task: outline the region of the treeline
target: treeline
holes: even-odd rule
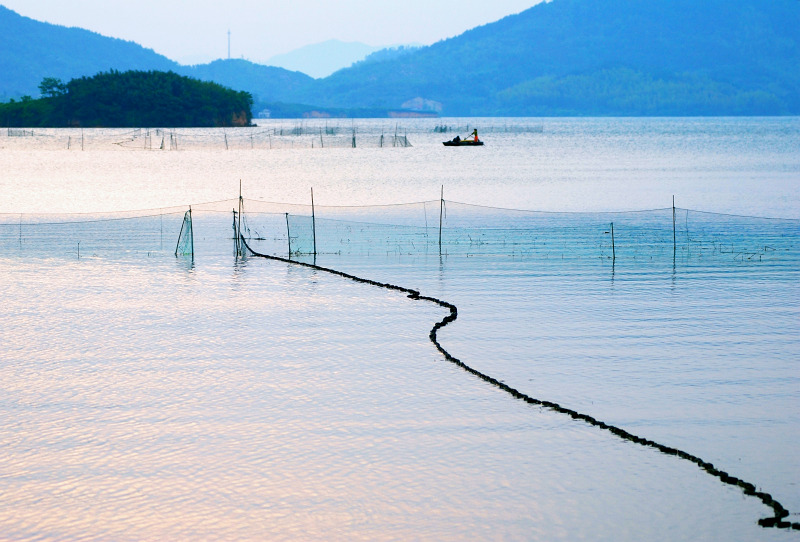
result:
[[[216,83],[200,81],[171,72],[149,71],[134,71],[120,72],[112,70],[89,77],[74,79],[65,84],[56,78],[45,78],[39,86],[43,98],[35,99],[28,97],[0,105],[0,123],[6,127],[215,127],[246,126],[251,124],[253,99],[250,93],[232,90]]]

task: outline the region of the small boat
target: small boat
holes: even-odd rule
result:
[[[483,141],[454,139],[452,140],[443,142],[443,146],[482,146],[484,145]]]

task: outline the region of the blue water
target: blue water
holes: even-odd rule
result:
[[[362,196],[354,204],[428,201],[395,209],[317,207],[321,265],[418,290],[458,305],[458,319],[438,333],[444,347],[463,362],[535,398],[551,401],[695,455],[773,495],[799,520],[800,375],[796,361],[800,339],[800,248],[797,222],[756,220],[685,212],[690,203],[720,201],[722,206],[702,210],[797,216],[799,158],[787,149],[797,141],[797,119],[604,120],[544,121],[543,132],[496,133],[498,151],[451,161],[450,176],[472,167],[477,176],[453,189],[476,194],[470,201],[536,209],[536,205],[511,205],[542,156],[562,154],[532,181],[554,210],[573,210],[583,192],[588,214],[533,215],[448,204],[442,257],[438,249],[438,200],[402,197],[434,188],[425,180],[440,169],[441,146],[422,124],[408,127],[413,148],[299,149],[182,150],[172,153],[42,148],[51,140],[3,141],[5,201],[17,203],[0,225],[0,298],[4,306],[0,336],[0,532],[9,539],[464,539],[765,540],[797,538],[790,532],[756,525],[771,510],[690,463],[629,442],[564,415],[527,405],[446,361],[427,339],[431,326],[447,314],[440,306],[291,264],[233,255],[231,221],[237,200],[195,206],[195,258],[173,256],[184,208],[125,214],[38,216],[28,212],[136,209],[161,196],[161,206],[215,200],[220,186],[238,185],[234,168],[245,172],[245,188],[265,163],[271,199],[301,204],[299,182],[324,170],[326,188]],[[285,212],[293,215],[295,247],[307,246],[308,207],[263,205],[255,193],[245,203],[252,225],[273,223],[256,243],[284,256]],[[693,190],[677,194],[685,216],[673,251],[672,210],[608,215],[598,211],[626,210],[695,178]],[[605,192],[615,174],[631,199]],[[608,229],[614,221],[616,258],[611,257]],[[570,155],[591,140],[598,150]],[[401,184],[386,187],[374,172]],[[15,181],[23,175],[32,180],[24,190]]]

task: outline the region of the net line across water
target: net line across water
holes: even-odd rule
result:
[[[210,244],[215,247],[238,236],[231,228],[240,212],[242,233],[256,252],[301,259],[320,254],[372,256],[440,255],[444,257],[479,257],[558,261],[624,261],[629,265],[672,263],[688,265],[721,265],[771,262],[778,265],[796,265],[800,259],[800,220],[737,216],[678,208],[617,212],[546,212],[495,208],[446,200],[371,206],[331,206],[276,203],[241,198],[159,209],[95,214],[0,214],[0,252],[66,256],[81,253],[98,255],[175,253],[186,211],[192,207],[194,228],[201,228],[194,245],[200,251]]]

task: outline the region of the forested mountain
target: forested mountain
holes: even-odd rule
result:
[[[230,59],[226,60],[217,60],[207,64],[192,66],[182,66],[174,70],[181,74],[205,81],[211,81],[235,89],[244,89],[252,94],[258,108],[272,102],[289,100],[300,89],[314,82],[313,78],[301,72],[294,72],[281,68],[261,65],[239,59]]]
[[[170,70],[253,93],[258,108],[303,112],[326,108],[342,114],[393,110],[417,105],[451,116],[644,115],[800,115],[800,0],[552,0],[430,46],[379,55],[317,81],[303,74],[237,60],[216,61],[206,65],[184,67],[135,44],[78,29],[60,27],[27,19],[0,6],[0,101],[26,94],[36,97],[38,83],[47,76],[66,80],[111,69]]]
[[[800,114],[800,1],[792,0],[554,0],[387,62],[361,64],[338,72],[312,86],[295,98],[299,101],[339,107],[397,107],[415,96],[441,103],[443,115],[681,115]]]
[[[45,78],[38,86],[43,97],[35,100],[27,97],[23,100],[0,104],[0,122],[3,127],[190,127],[249,126],[252,116],[251,111],[252,97],[245,92],[231,90],[215,83],[203,82],[171,72],[135,71],[121,72],[111,71],[63,83],[59,78]]]
[[[91,75],[112,69],[123,70],[176,70],[179,65],[165,57],[132,42],[106,37],[84,29],[64,27],[41,22],[22,16],[0,5],[0,102],[26,95],[38,97],[38,86],[44,77],[53,77],[68,81],[73,78]]]

